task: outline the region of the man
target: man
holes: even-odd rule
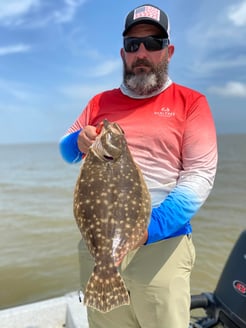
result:
[[[63,158],[70,163],[79,162],[97,136],[96,127],[104,118],[119,123],[125,132],[129,147],[135,160],[141,168],[152,198],[152,211],[150,223],[140,247],[126,255],[120,264],[119,269],[129,291],[131,302],[130,306],[122,306],[104,315],[88,307],[88,320],[91,328],[185,328],[189,326],[190,288],[190,276],[195,258],[195,252],[191,237],[192,228],[190,222],[207,198],[212,188],[216,172],[217,158],[216,136],[213,119],[205,96],[195,91],[172,82],[168,75],[168,65],[174,52],[174,46],[170,44],[169,19],[163,11],[152,5],[143,5],[131,11],[126,18],[121,55],[124,67],[123,83],[120,88],[102,92],[91,99],[82,113],[61,140],[60,147]],[[93,267],[93,261],[82,241],[79,246],[81,273],[81,284],[84,289]]]

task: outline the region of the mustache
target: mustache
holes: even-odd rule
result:
[[[132,67],[133,69],[139,66],[145,66],[153,68],[152,67],[152,66],[150,62],[146,59],[137,59],[132,65]]]

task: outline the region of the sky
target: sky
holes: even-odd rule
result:
[[[122,80],[122,64],[120,53],[124,20],[128,12],[139,5],[146,4],[142,1],[112,0],[0,0],[0,144],[19,143],[58,142],[67,129],[82,111],[91,97],[100,91],[119,87]],[[176,0],[156,1],[152,0],[152,4],[162,8],[169,16],[171,27],[171,42],[176,48],[170,64],[169,71],[170,78],[175,82],[197,90],[206,95],[213,114],[218,134],[233,133],[246,133],[246,0]]]

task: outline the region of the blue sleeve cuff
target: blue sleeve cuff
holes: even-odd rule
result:
[[[77,141],[78,139],[79,133],[80,133],[82,129],[80,129],[80,130],[64,136],[65,137],[62,137],[59,143],[60,152],[63,159],[67,162],[71,164],[73,163],[77,163],[82,160],[83,153],[79,150]]]
[[[151,220],[148,229],[148,239],[146,244],[148,244],[162,240],[168,238],[173,237],[184,234],[190,233],[192,229],[190,223],[191,218],[193,217],[201,205],[198,200],[195,194],[191,192],[185,188],[180,187],[176,187],[158,207],[152,209]]]

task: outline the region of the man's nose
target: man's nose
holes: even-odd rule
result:
[[[138,58],[139,57],[146,57],[147,50],[146,49],[143,43],[141,42],[137,51]]]

